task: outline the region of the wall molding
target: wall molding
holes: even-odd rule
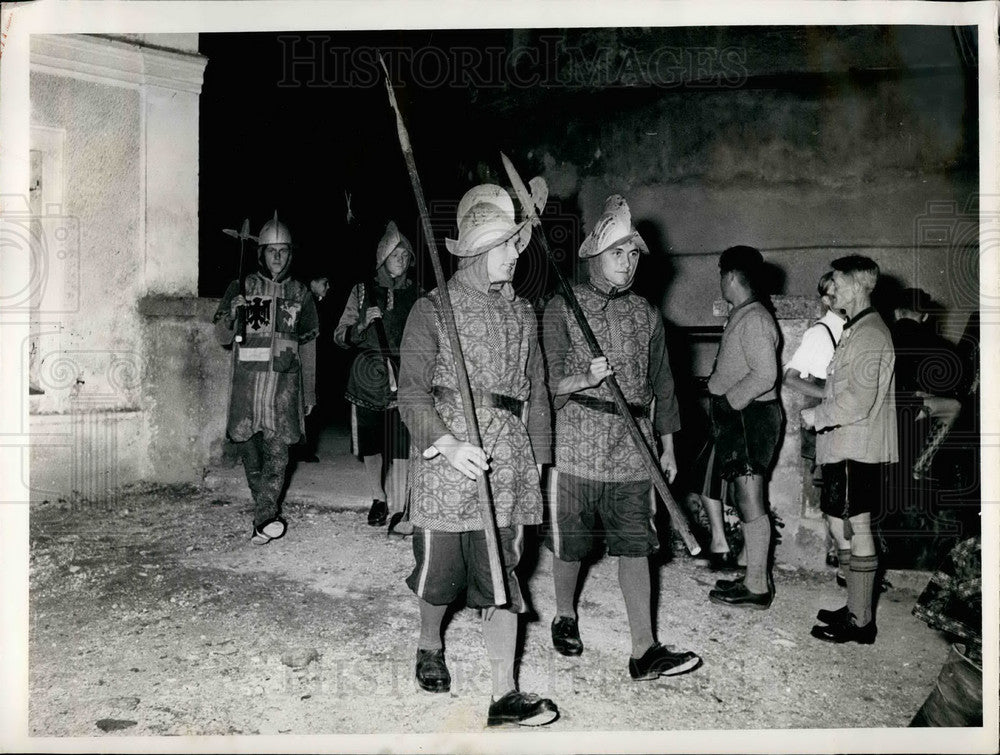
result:
[[[73,78],[91,82],[136,89],[152,86],[200,95],[207,58],[199,54],[161,49],[103,36],[74,34],[65,35],[37,34],[31,36],[30,63],[31,71]]]

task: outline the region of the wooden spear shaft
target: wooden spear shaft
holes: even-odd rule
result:
[[[450,344],[456,371],[458,386],[468,433],[468,442],[482,448],[482,442],[468,375],[462,351],[452,305],[433,233],[429,213],[409,138],[384,61],[380,54],[379,59],[383,69],[390,103],[395,114],[398,136],[429,248],[431,261],[441,303],[441,310]],[[492,498],[487,474],[482,474],[477,477],[479,509],[486,540],[493,592],[494,605],[501,606],[508,602],[505,577],[500,551]]]
[[[673,497],[655,455],[630,411],[627,401],[615,377],[613,373],[604,380],[611,392],[619,414],[622,418],[638,452],[651,477],[652,483],[660,495],[670,515],[674,526],[692,555],[700,554],[701,549],[689,526],[687,519]],[[560,292],[572,312],[593,357],[604,356],[601,348],[571,287],[557,265],[542,228],[540,218],[528,191],[509,158],[501,153],[503,163],[524,211],[539,230],[538,236],[543,250],[556,276]]]

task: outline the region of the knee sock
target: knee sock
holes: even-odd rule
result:
[[[632,657],[639,658],[654,644],[651,620],[651,595],[649,561],[647,557],[619,557],[619,581],[624,597],[632,641]]]
[[[381,453],[376,455],[363,457],[366,474],[369,484],[370,490],[373,500],[385,501],[386,497],[382,481],[382,472],[383,462]]]
[[[769,516],[765,514],[751,521],[743,523],[743,529],[746,546],[747,569],[745,580],[746,589],[755,593],[764,593],[769,591],[767,580],[767,564],[769,553],[771,534],[771,525]]]
[[[483,632],[492,674],[493,698],[498,699],[516,688],[514,677],[514,667],[516,648],[518,614],[501,608],[487,610],[483,612]]]
[[[387,492],[389,513],[396,513],[403,512],[405,508],[407,489],[407,459],[394,459],[389,469],[389,483]]]
[[[849,571],[851,562],[851,552],[849,548],[843,550],[839,549],[837,550],[838,564],[838,574],[842,576],[846,579],[848,571]]]
[[[433,605],[422,599],[418,599],[421,624],[417,648],[425,650],[437,650],[443,647],[441,635],[441,630],[444,617],[448,607],[447,605]]]
[[[553,572],[556,606],[556,615],[575,618],[574,600],[577,588],[581,562],[565,561],[553,555]]]
[[[878,563],[878,555],[864,556],[856,555],[851,558],[849,570],[846,574],[848,594],[848,610],[854,615],[856,623],[859,627],[867,625],[873,618],[873,608],[874,586]]]

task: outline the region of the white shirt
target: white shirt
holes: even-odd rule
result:
[[[802,337],[802,341],[790,360],[784,367],[785,370],[790,369],[797,371],[802,379],[813,377],[825,380],[827,376],[827,369],[832,359],[836,342],[839,342],[845,321],[829,309],[816,323],[806,330]]]

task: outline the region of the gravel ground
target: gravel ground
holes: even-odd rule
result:
[[[197,488],[172,488],[130,493],[111,505],[34,504],[31,515],[29,732],[33,736],[64,737],[235,734],[386,734],[483,731],[490,688],[478,617],[469,609],[457,610],[446,630],[447,656],[454,680],[450,695],[419,692],[412,679],[418,620],[415,600],[402,582],[412,565],[411,545],[364,524],[364,512],[311,503],[285,504],[291,526],[285,538],[262,547],[248,544],[249,506]],[[904,727],[932,687],[948,649],[943,639],[909,614],[916,596],[911,589],[889,589],[880,602],[878,641],[872,646],[834,646],[811,639],[808,632],[817,608],[841,606],[845,596],[828,575],[777,568],[777,599],[769,612],[743,612],[710,604],[706,595],[717,575],[681,555],[658,568],[657,634],[663,642],[700,653],[705,665],[691,674],[651,682],[633,683],[625,670],[630,643],[614,558],[602,558],[591,566],[578,609],[586,651],[578,658],[562,658],[551,647],[547,632],[554,605],[548,551],[529,547],[525,582],[532,609],[525,624],[521,687],[553,697],[563,716],[545,731],[637,731],[881,727]]]

